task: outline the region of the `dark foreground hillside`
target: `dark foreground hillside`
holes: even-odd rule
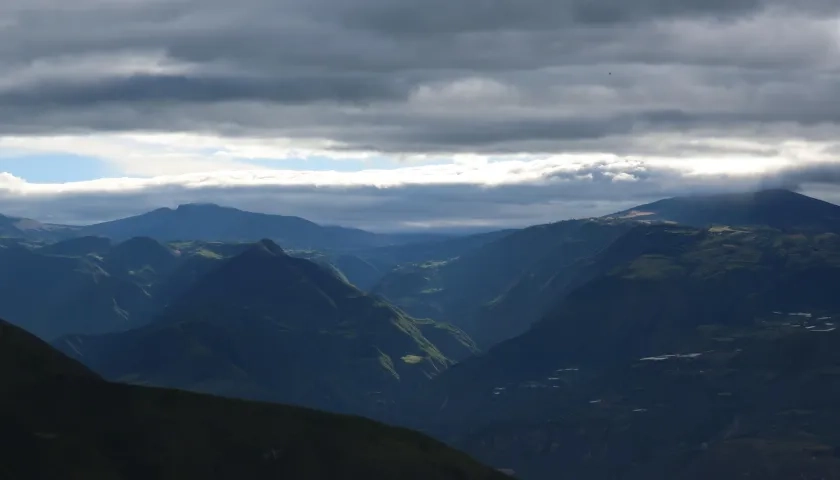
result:
[[[358,418],[328,414],[301,408],[225,399],[179,391],[110,384],[22,330],[0,321],[0,478],[5,480],[30,479],[108,479],[120,480],[177,479],[395,479],[488,480],[509,478],[424,435]]]

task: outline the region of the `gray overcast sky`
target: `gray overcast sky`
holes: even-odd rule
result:
[[[1,212],[74,223],[102,220],[183,202],[206,201],[380,230],[435,227],[520,225],[604,213],[667,195],[785,185],[837,202],[840,105],[840,2],[824,0],[311,0],[4,0],[0,22],[0,173]]]

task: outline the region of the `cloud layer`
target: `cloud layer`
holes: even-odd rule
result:
[[[330,140],[335,148],[387,152],[554,152],[571,148],[592,148],[586,142],[606,140],[617,144],[648,133],[685,135],[697,130],[729,137],[781,125],[811,126],[837,123],[840,76],[839,3],[826,0],[734,0],[649,0],[630,2],[612,0],[471,0],[460,2],[437,0],[244,0],[234,3],[217,0],[79,0],[71,6],[57,0],[6,1],[0,31],[0,135],[98,131],[185,131],[217,134]]]
[[[535,160],[511,160],[488,163],[479,159],[451,164],[346,172],[259,170],[219,171],[207,174],[187,174],[145,178],[106,179],[62,184],[32,184],[7,174],[0,177],[0,196],[6,213],[57,223],[90,223],[141,213],[154,208],[192,202],[213,202],[256,211],[301,216],[326,224],[339,224],[379,231],[399,231],[423,229],[495,228],[536,224],[564,219],[601,215],[664,197],[696,193],[727,192],[779,187],[799,189],[808,184],[806,192],[840,203],[840,164],[818,162],[804,167],[790,166],[774,170],[737,174],[696,173],[687,166],[679,168],[642,161],[629,161],[609,156],[594,160],[586,156],[558,156]]]
[[[203,200],[377,229],[433,225],[522,224],[603,213],[643,200],[680,193],[792,184],[834,198],[831,184],[840,147],[840,2],[825,0],[284,0],[4,0],[0,32],[0,156],[66,153],[101,159],[129,178],[67,185],[34,185],[7,175],[3,181],[5,213],[76,222],[101,220],[167,204]],[[289,171],[283,159],[390,160],[392,170],[363,169],[352,173]],[[265,160],[282,169],[265,173]]]

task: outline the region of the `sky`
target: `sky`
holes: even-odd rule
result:
[[[0,213],[59,223],[92,223],[188,202],[208,202],[379,231],[509,227],[604,214],[668,196],[785,187],[840,204],[840,4],[834,0],[270,0],[4,0],[0,20]]]

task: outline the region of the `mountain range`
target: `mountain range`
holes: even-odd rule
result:
[[[31,238],[4,238],[0,244],[0,312],[107,379],[134,385],[173,388],[355,414],[423,431],[491,465],[511,467],[520,478],[644,479],[761,478],[840,478],[840,416],[834,411],[840,388],[837,378],[840,307],[840,236],[836,222],[840,208],[793,192],[775,190],[745,194],[670,199],[600,218],[565,221],[514,230],[406,244],[318,250],[273,241],[160,240],[144,235],[121,241],[87,235],[53,243]]]
[[[453,368],[437,379],[437,396],[429,400],[428,416],[439,421],[437,434],[481,458],[508,463],[525,478],[549,478],[559,464],[574,478],[756,478],[783,479],[798,471],[808,478],[834,478],[840,473],[839,438],[830,426],[837,425],[837,351],[840,298],[835,292],[840,276],[840,235],[787,233],[771,229],[722,227],[703,229],[663,225],[640,225],[614,243],[591,262],[599,272],[556,304],[531,330]]]
[[[478,351],[468,336],[455,327],[430,320],[418,320],[358,290],[331,271],[304,259],[291,257],[271,240],[264,240],[229,259],[194,283],[147,326],[105,336],[70,336],[55,342],[57,347],[110,379],[310,406],[329,410],[385,418],[395,415],[394,404],[397,389],[418,389],[454,362]]]
[[[167,303],[199,276],[213,268],[223,257],[208,250],[180,251],[148,238],[141,237],[115,244],[108,239],[96,237],[80,237],[42,246],[8,241],[0,246],[0,315],[14,320],[16,324],[44,339],[51,340],[70,333],[106,333],[142,326],[163,309]],[[46,301],[32,301],[40,297]]]
[[[416,243],[448,239],[450,235],[426,234],[378,234],[359,229],[336,226],[323,226],[299,217],[257,213],[211,204],[185,204],[174,208],[161,208],[139,215],[91,225],[76,226],[45,224],[29,219],[0,216],[0,236],[52,242],[77,237],[106,237],[119,242],[136,237],[148,237],[163,242],[186,241],[253,242],[267,237],[289,248],[333,250],[344,250]]]
[[[641,221],[664,221],[699,227],[718,225],[764,226],[780,229],[793,229],[826,232],[840,232],[840,212],[836,205],[782,189],[772,189],[746,193],[689,196],[666,199],[633,208],[607,216],[613,218],[631,218]]]
[[[24,218],[0,215],[0,237],[5,237],[29,239],[36,239],[53,241],[69,237],[73,235],[74,228],[62,225],[45,224],[35,220]]]
[[[486,348],[525,332],[574,287],[587,281],[594,271],[588,264],[593,257],[640,224],[675,223],[701,227],[716,225],[762,226],[779,229],[840,233],[840,207],[790,191],[769,190],[747,194],[687,197],[669,199],[596,219],[570,220],[518,230],[447,261],[405,264],[387,274],[371,289],[413,315],[430,317],[453,323],[471,335],[481,348]]]

